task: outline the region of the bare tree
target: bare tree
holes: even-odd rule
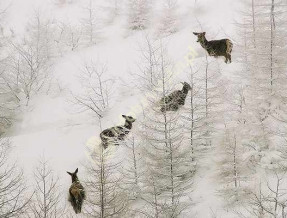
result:
[[[49,163],[44,156],[39,159],[38,165],[35,169],[34,173],[35,183],[35,193],[29,206],[29,211],[27,214],[28,217],[47,218],[52,218],[63,217],[65,213],[65,208],[63,208],[61,200],[61,195],[63,194],[60,190],[59,179],[55,176],[53,170],[49,167]]]
[[[144,164],[143,157],[141,153],[141,146],[145,146],[141,139],[138,135],[137,132],[133,132],[133,135],[127,138],[121,145],[125,153],[125,156],[121,162],[122,168],[121,166],[120,172],[122,175],[122,179],[119,185],[124,192],[126,196],[128,205],[127,217],[136,217],[140,215],[144,211],[138,203],[141,199],[142,192],[141,188],[141,184],[143,184],[144,178],[144,168],[145,170]]]
[[[126,157],[123,163],[123,168],[121,173],[123,174],[122,188],[127,192],[127,194],[131,200],[133,200],[137,199],[140,195],[140,181],[142,176],[141,172],[143,171],[141,170],[142,164],[142,159],[140,153],[139,144],[140,146],[140,140],[136,138],[134,137],[136,136],[132,136],[128,138],[122,143],[125,145],[126,155]]]
[[[128,25],[129,29],[134,30],[140,30],[144,29],[148,26],[151,7],[150,2],[149,0],[128,0]]]
[[[247,75],[243,75],[248,81],[248,92],[255,104],[260,104],[263,100],[271,95],[284,95],[286,88],[286,79],[284,75],[286,64],[284,60],[284,55],[286,51],[286,47],[282,42],[282,38],[286,37],[287,32],[284,28],[284,24],[287,18],[283,15],[286,10],[283,2],[267,1],[257,1],[253,0],[251,4],[247,4],[246,8],[250,13],[244,13],[244,23],[239,24],[240,29],[245,31],[245,35],[241,43],[245,49],[244,55],[246,56],[244,61],[248,61],[244,64],[248,66]]]
[[[177,12],[178,6],[177,0],[166,0],[168,1],[164,2],[164,9],[162,13],[160,23],[158,29],[158,34],[163,36],[167,36],[174,33],[178,31],[178,16]]]
[[[13,44],[16,54],[11,62],[8,70],[2,77],[6,84],[7,89],[14,93],[15,97],[21,101],[23,100],[22,98],[23,94],[25,98],[25,104],[28,105],[30,101],[32,96],[35,95],[44,88],[48,81],[48,71],[49,67],[48,61],[45,56],[41,56],[38,49],[30,45],[15,45]]]
[[[114,161],[111,157],[111,153],[109,151],[105,151],[102,145],[99,151],[91,150],[90,153],[90,160],[91,162],[86,165],[86,169],[89,175],[86,180],[87,199],[86,202],[85,213],[92,217],[98,217],[102,218],[113,217],[124,217],[127,210],[128,203],[125,194],[122,190],[119,185],[122,178],[118,172],[119,168],[119,164]]]
[[[8,64],[10,60],[10,53],[8,43],[12,36],[5,36],[3,27],[4,25],[6,12],[8,8],[8,6],[3,4],[4,3],[0,3],[0,37],[1,43],[0,47],[1,49],[0,56],[1,54],[0,63],[0,135],[8,129],[12,124],[14,120],[14,118],[15,112],[18,107],[18,99],[15,99],[14,96],[15,90],[11,89],[9,89],[6,85],[6,83],[3,77],[6,78],[4,75]]]
[[[221,74],[221,70],[218,64],[217,60],[212,60],[206,55],[204,62],[200,64],[195,64],[193,69],[195,72],[199,71],[203,73],[196,79],[199,86],[200,98],[198,104],[202,105],[201,109],[201,113],[200,117],[203,116],[201,132],[202,139],[202,144],[206,146],[212,146],[215,134],[218,129],[218,125],[222,119],[222,114],[220,109],[220,105],[223,105],[223,98],[225,91],[225,87],[221,86],[221,84],[223,81]],[[223,82],[228,82],[227,80]]]
[[[156,217],[166,216],[171,217],[179,217],[192,203],[184,198],[189,195],[191,191],[193,176],[195,169],[190,165],[191,157],[191,150],[188,144],[183,143],[183,138],[181,120],[178,113],[161,112],[159,106],[159,99],[164,98],[171,91],[173,74],[169,68],[171,65],[167,57],[167,52],[162,45],[159,54],[157,71],[154,75],[158,85],[151,91],[147,97],[149,103],[147,108],[145,108],[145,118],[141,125],[141,134],[144,139],[143,154],[146,168],[145,173],[145,177],[142,189],[142,198],[145,203],[145,207],[149,212],[142,210],[141,213],[147,213],[151,216]]]
[[[83,18],[82,22],[81,22],[83,26],[83,39],[84,37],[85,44],[90,45],[96,44],[100,39],[101,25],[100,19],[98,15],[99,11],[95,6],[94,3],[94,1],[90,0],[89,1],[88,5],[84,8],[85,12],[85,18]]]
[[[285,177],[286,172],[280,172],[275,170],[268,176],[269,178],[267,180],[259,181],[259,185],[254,190],[250,189],[249,193],[249,198],[247,198],[248,202],[245,206],[246,213],[250,216],[262,217],[285,218],[287,214],[285,210],[287,201],[286,198],[287,193],[286,190],[286,175]]]
[[[158,75],[157,75],[159,64],[158,66],[159,58],[160,46],[161,46],[159,41],[150,40],[152,39],[147,35],[146,34],[143,44],[139,46],[139,47],[141,54],[141,62],[137,64],[137,66],[139,70],[132,74],[134,78],[134,83],[136,84],[137,88],[141,90],[141,91],[145,91],[154,89],[157,85],[158,81]]]
[[[189,140],[190,145],[192,154],[191,161],[195,161],[196,158],[200,155],[202,148],[201,144],[204,144],[204,139],[203,135],[205,115],[202,112],[204,106],[202,103],[202,98],[203,94],[201,90],[201,85],[199,76],[200,72],[199,70],[194,70],[190,64],[189,69],[190,69],[189,78],[189,83],[191,86],[190,94],[187,98],[187,102],[184,107],[184,111],[181,116],[185,121],[183,124],[186,131],[186,139]]]
[[[79,80],[82,86],[82,89],[81,93],[73,94],[73,98],[72,102],[73,102],[77,111],[80,112],[88,111],[95,115],[99,120],[103,117],[105,112],[109,109],[111,99],[113,92],[112,84],[114,80],[108,78],[107,73],[108,70],[105,64],[98,64],[91,61],[90,63],[86,63],[81,70],[81,74]]]
[[[15,217],[19,217],[26,211],[30,198],[27,198],[27,188],[24,183],[24,179],[22,171],[18,169],[17,165],[15,163],[11,165],[8,160],[9,160],[11,148],[11,144],[8,139],[0,138],[0,217],[6,218]]]
[[[29,21],[26,27],[26,34],[23,38],[23,44],[28,46],[29,47],[34,49],[36,54],[38,58],[42,60],[46,59],[46,60],[56,55],[54,48],[54,32],[56,31],[56,27],[53,22],[49,19],[45,17],[45,13],[42,11],[36,11],[34,14],[33,18]]]
[[[48,82],[48,72],[51,66],[49,59],[52,54],[51,47],[53,42],[50,37],[52,29],[49,21],[42,21],[39,14],[37,13],[32,21],[27,27],[27,34],[21,42],[17,42],[9,41],[9,49],[10,47],[9,55],[3,63],[3,67],[0,76],[2,92],[10,93],[13,102],[18,103],[20,106],[24,101],[27,106],[28,105],[32,96],[37,94],[41,90],[43,89]]]
[[[69,23],[58,22],[56,30],[54,34],[54,39],[58,49],[58,54],[59,52],[61,56],[63,53],[70,50],[74,51],[79,48],[83,46],[82,40],[83,36],[83,30],[80,26]]]
[[[3,133],[11,126],[15,119],[15,113],[19,107],[19,98],[18,100],[17,95],[15,92],[16,90],[9,86],[7,86],[6,75],[4,80],[3,77],[4,72],[0,72],[0,94],[1,98],[0,103],[0,135]],[[10,84],[8,83],[8,85],[12,85]]]
[[[248,162],[244,159],[242,154],[246,153],[246,148],[242,144],[241,140],[242,136],[241,130],[242,126],[239,126],[234,128],[226,127],[226,129],[222,141],[220,142],[217,154],[218,154],[217,167],[218,171],[217,172],[218,183],[221,184],[219,191],[220,195],[225,199],[225,205],[228,207],[235,207],[241,205],[247,197],[246,190],[248,190],[247,182],[250,178],[252,172],[248,167]]]

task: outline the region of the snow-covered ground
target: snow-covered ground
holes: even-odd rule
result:
[[[117,81],[115,85],[116,98],[113,102],[111,109],[105,115],[102,121],[102,129],[115,125],[124,123],[121,114],[134,114],[133,106],[139,104],[143,97],[142,93],[131,90],[134,84],[129,74],[137,68],[136,63],[140,61],[140,55],[139,44],[143,43],[146,34],[156,39],[155,32],[160,9],[156,6],[153,15],[153,20],[148,29],[141,31],[129,31],[126,27],[126,14],[122,11],[113,22],[106,24],[102,31],[103,40],[92,46],[63,53],[63,56],[54,58],[52,72],[53,80],[57,87],[53,93],[45,94],[40,94],[34,97],[28,107],[24,109],[19,121],[15,123],[9,134],[14,147],[13,153],[24,170],[26,177],[31,178],[38,159],[43,155],[48,159],[59,177],[64,190],[68,190],[70,183],[70,177],[65,173],[80,167],[79,178],[83,177],[82,165],[87,159],[87,146],[91,143],[98,143],[100,129],[97,117],[91,117],[89,113],[76,113],[71,102],[71,92],[76,92],[81,89],[78,79],[82,62],[93,60],[106,63],[109,75]],[[238,12],[239,4],[233,0],[179,0],[179,31],[162,39],[168,46],[169,54],[175,63],[184,62],[190,47],[194,49],[198,54],[195,61],[205,58],[205,51],[202,49],[192,31],[199,31],[203,30],[207,32],[207,38],[231,38],[236,41],[235,20],[239,17]],[[76,23],[83,17],[83,7],[89,1],[81,0],[66,0],[61,1],[51,0],[3,0],[8,6],[4,29],[8,32],[12,28],[16,37],[21,37],[25,32],[25,26],[33,16],[35,11],[38,11],[51,20]],[[211,151],[204,154],[198,165],[200,165],[193,190],[196,206],[189,212],[198,218],[221,217],[231,218],[222,208],[221,199],[217,196],[213,173],[214,175],[213,153]],[[224,76],[231,76],[237,64],[226,65],[220,58],[219,64]],[[180,72],[177,76],[178,82],[186,78],[185,72]],[[95,3],[100,6],[105,6],[105,0]],[[140,111],[136,111],[136,115],[140,116]],[[236,42],[234,49],[236,53]]]

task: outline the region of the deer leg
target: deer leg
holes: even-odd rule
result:
[[[102,139],[102,145],[104,148],[105,150],[108,146],[108,144],[106,139]]]
[[[226,65],[228,61],[229,60],[228,55],[227,53],[225,56],[224,54],[225,60]]]
[[[231,59],[231,54],[228,54],[229,58],[229,62],[231,63],[232,62]]]
[[[79,199],[78,203],[77,207],[78,205],[78,212],[81,213],[81,209],[82,201],[83,200]]]
[[[73,203],[73,208],[76,214],[78,213],[77,200],[75,199]]]

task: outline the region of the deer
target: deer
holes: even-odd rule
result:
[[[131,116],[122,115],[122,116],[125,120],[125,124],[122,126],[117,126],[109,128],[104,130],[100,133],[100,137],[105,150],[107,148],[109,143],[111,142],[116,145],[120,145],[117,142],[117,140],[123,141],[125,138],[130,132],[132,128],[133,122],[135,122],[136,119]]]
[[[173,92],[167,96],[162,98],[160,101],[161,108],[161,112],[172,111],[177,111],[181,106],[185,104],[185,100],[189,91],[190,89],[191,91],[191,86],[186,82],[181,82],[181,83],[183,86],[182,90],[177,90]]]
[[[78,171],[78,168],[77,168],[74,173],[68,172],[67,173],[71,176],[72,180],[72,183],[69,189],[69,197],[68,199],[72,206],[76,214],[81,213],[83,202],[86,198],[86,196],[84,188],[81,184],[79,180],[77,175]]]
[[[218,57],[219,56],[224,56],[225,58],[225,62],[227,65],[228,61],[231,63],[231,54],[233,46],[233,42],[232,44],[231,40],[227,39],[214,40],[208,41],[205,36],[206,32],[204,32],[198,33],[194,32],[192,33],[198,37],[197,43],[198,42],[199,42],[203,48],[207,51],[210,56]]]

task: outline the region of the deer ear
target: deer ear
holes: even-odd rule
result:
[[[193,33],[194,35],[198,35],[198,33],[194,32]]]
[[[68,172],[67,172],[71,177],[72,175],[72,173]]]
[[[75,171],[75,174],[79,173],[78,172],[78,167]]]

